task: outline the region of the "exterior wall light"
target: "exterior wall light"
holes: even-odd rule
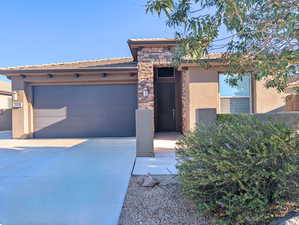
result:
[[[143,97],[148,97],[149,93],[149,91],[147,87],[146,86],[143,90]]]
[[[15,91],[13,91],[12,96],[13,100],[16,101],[18,100],[18,93]]]

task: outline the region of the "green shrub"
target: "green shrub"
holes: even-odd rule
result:
[[[294,177],[298,177],[298,164],[299,148],[298,138],[285,125],[272,122],[262,122],[249,116],[240,115],[232,119],[222,121],[210,127],[202,127],[179,140],[177,148],[179,177],[182,184],[182,189],[197,205],[201,213],[215,215],[219,222],[232,225],[265,224],[278,212],[287,205],[289,200],[299,193]]]
[[[239,118],[240,117],[244,116],[245,115],[237,114],[217,114],[217,121],[221,123],[226,122],[230,122],[235,120]]]

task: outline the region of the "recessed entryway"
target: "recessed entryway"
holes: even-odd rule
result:
[[[155,131],[158,132],[175,132],[173,131],[181,132],[182,117],[181,116],[181,74],[175,68],[171,67],[164,67],[160,68],[155,68],[155,84],[154,82],[155,89]]]

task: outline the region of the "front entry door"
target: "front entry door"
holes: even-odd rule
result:
[[[175,84],[174,82],[168,83],[163,83],[157,83],[157,121],[157,131],[175,131],[176,129],[176,110],[175,105],[176,107],[175,96]]]

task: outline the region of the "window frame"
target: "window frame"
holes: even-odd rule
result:
[[[248,114],[252,114],[253,112],[253,98],[252,93],[253,93],[252,89],[253,85],[253,77],[251,73],[248,73],[249,78],[250,76],[249,87],[249,96],[221,96],[220,89],[220,75],[226,75],[226,73],[224,72],[218,72],[218,94],[219,100],[218,104],[219,110],[221,114],[234,114],[232,113],[223,113],[221,107],[221,99],[224,98],[249,98],[249,104],[250,112],[249,110]],[[231,74],[234,75],[238,75],[236,74]]]

